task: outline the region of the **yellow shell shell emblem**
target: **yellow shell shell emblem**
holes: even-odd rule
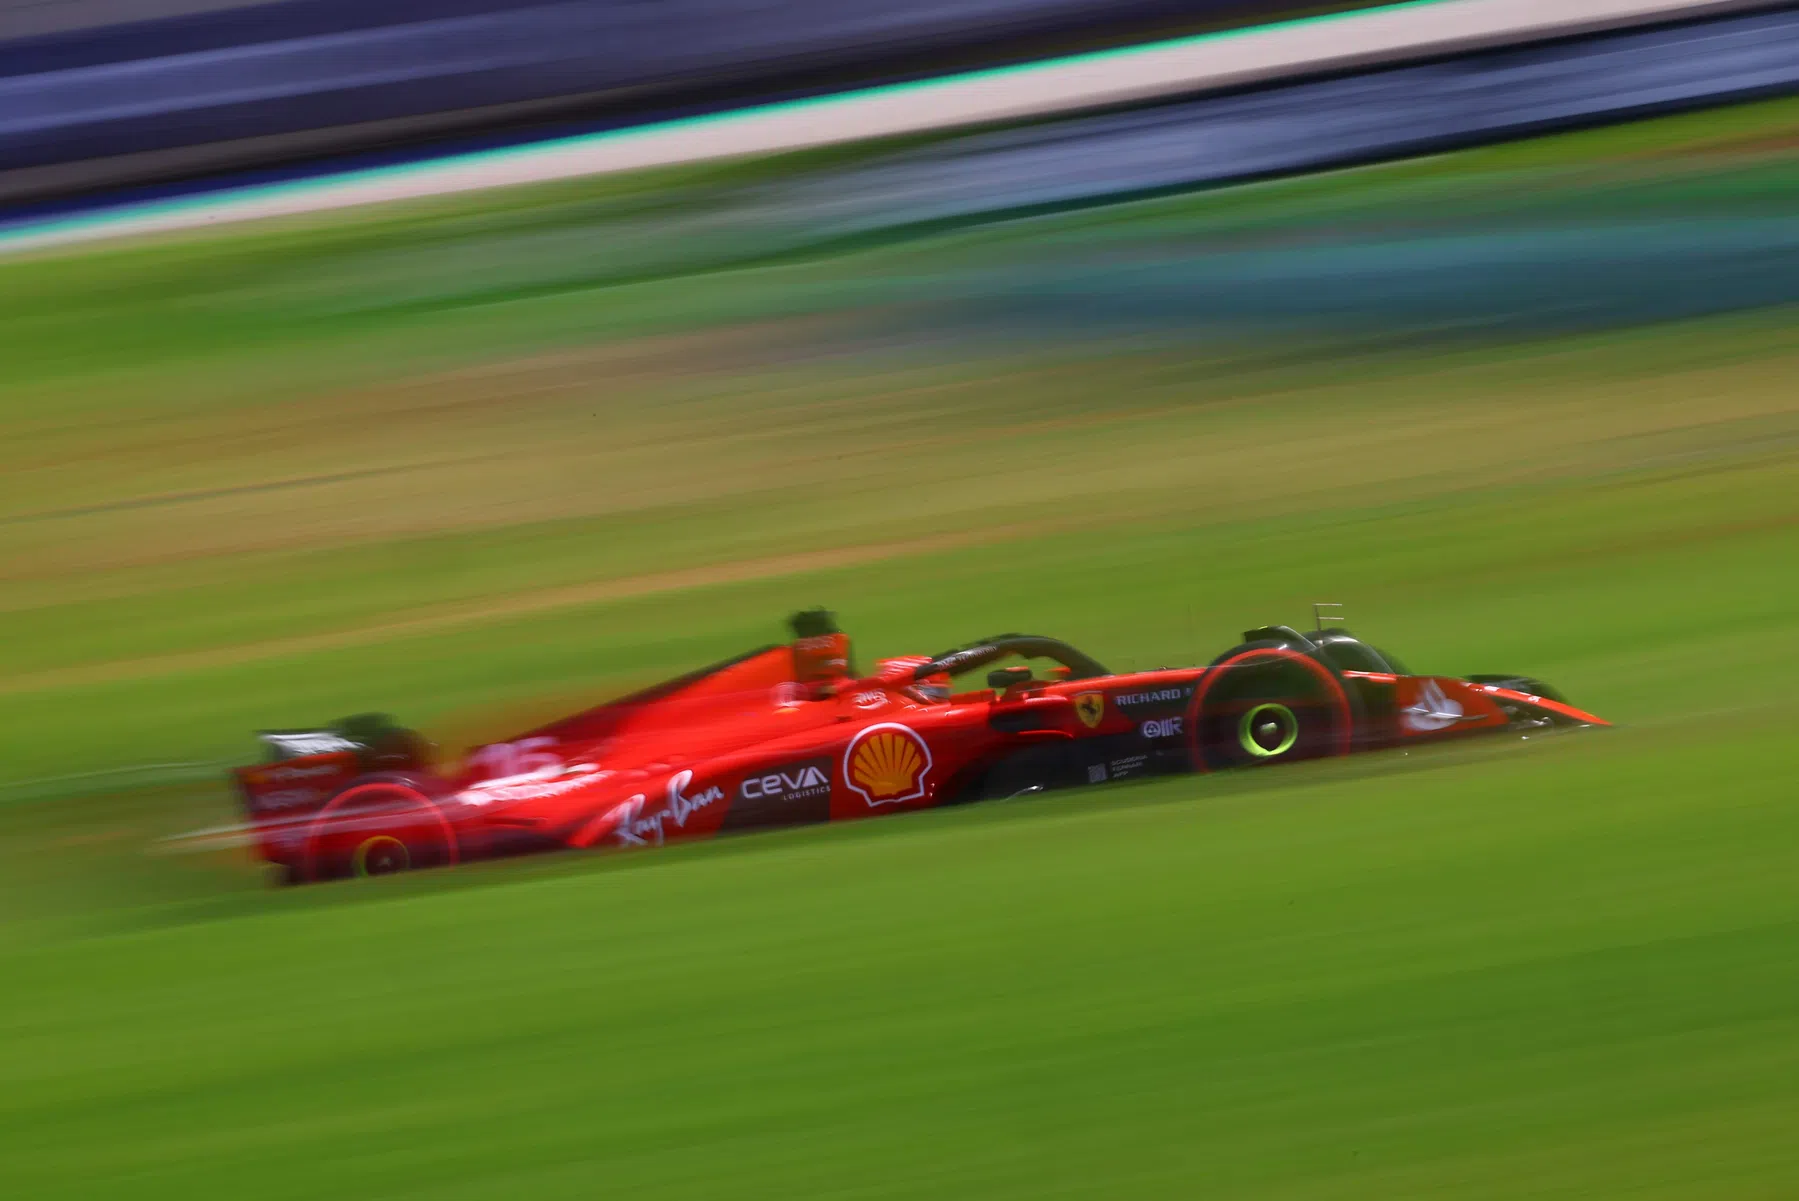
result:
[[[846,750],[844,775],[849,784],[871,807],[917,799],[925,795],[927,778],[932,765],[929,749],[917,733],[908,727],[892,723],[881,723],[862,730]]]

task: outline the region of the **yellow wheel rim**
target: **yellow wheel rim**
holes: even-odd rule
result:
[[[407,870],[410,866],[410,854],[405,844],[398,839],[387,835],[377,835],[363,841],[356,849],[352,857],[352,873],[358,877],[392,873]],[[371,859],[376,866],[375,870],[371,871]],[[383,868],[384,863],[394,865]]]

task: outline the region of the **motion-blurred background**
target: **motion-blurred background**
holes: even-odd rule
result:
[[[1799,968],[1789,680],[1799,661],[1799,337],[1799,12],[1772,4],[996,0],[693,0],[349,4],[338,0],[0,0],[0,1158],[8,1196],[515,1197],[1789,1197],[1798,1187]],[[237,847],[184,836],[235,821],[222,769],[249,754],[249,731],[385,709],[455,747],[776,638],[789,610],[830,604],[869,660],[1019,628],[1065,637],[1124,667],[1207,660],[1250,625],[1303,619],[1322,600],[1421,671],[1529,671],[1621,726],[1606,735],[1178,781],[624,858],[572,857],[278,893]]]

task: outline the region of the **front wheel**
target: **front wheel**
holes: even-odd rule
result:
[[[1250,706],[1238,721],[1236,728],[1237,749],[1252,759],[1274,759],[1290,753],[1297,748],[1302,727],[1301,719],[1292,707],[1282,702],[1266,701]]]
[[[1229,656],[1213,665],[1197,687],[1189,713],[1190,749],[1196,771],[1259,766],[1344,754],[1351,750],[1355,716],[1351,700],[1329,668],[1302,654],[1281,648],[1260,648]]]

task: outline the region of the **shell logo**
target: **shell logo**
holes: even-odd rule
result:
[[[844,777],[851,789],[861,795],[870,808],[918,799],[925,795],[927,778],[932,766],[929,748],[918,734],[907,726],[894,723],[881,723],[864,728],[851,742],[845,752]]]

